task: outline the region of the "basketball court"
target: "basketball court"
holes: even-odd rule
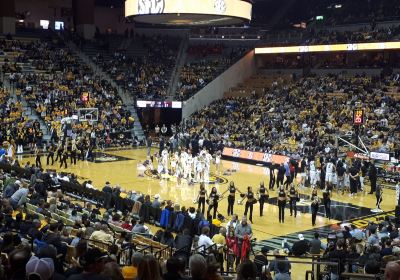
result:
[[[310,188],[299,189],[303,201],[298,203],[298,213],[297,218],[291,217],[287,204],[284,224],[280,224],[278,220],[277,194],[275,190],[270,192],[269,202],[264,205],[264,217],[259,217],[259,204],[254,205],[253,222],[253,229],[258,245],[274,248],[281,248],[281,240],[285,238],[296,240],[298,232],[312,236],[315,230],[322,232],[328,232],[331,227],[336,228],[340,223],[348,221],[357,221],[361,227],[363,220],[372,220],[386,215],[370,211],[375,208],[375,195],[368,195],[369,185],[366,192],[360,193],[355,197],[349,197],[347,193],[343,195],[333,192],[331,210],[333,219],[329,220],[324,217],[324,209],[322,203],[319,209],[316,226],[312,228],[310,204],[307,199],[310,194]],[[76,166],[70,165],[68,160],[68,169],[59,169],[59,162],[48,166],[46,164],[45,156],[42,157],[43,168],[73,173],[78,175],[79,181],[92,180],[95,187],[101,190],[107,180],[114,186],[119,185],[126,191],[134,190],[152,196],[159,194],[162,200],[170,200],[185,207],[196,206],[193,201],[197,196],[200,184],[188,185],[184,179],[179,186],[174,178],[160,180],[152,177],[150,172],[145,172],[144,177],[138,177],[137,165],[146,160],[146,149],[142,148],[128,149],[108,150],[97,152],[94,162],[78,161]],[[269,180],[268,171],[265,167],[223,160],[224,170],[231,169],[238,170],[230,175],[217,175],[213,165],[209,183],[206,188],[208,192],[215,185],[221,194],[227,189],[230,181],[234,181],[236,185],[242,192],[246,191],[247,186],[253,186],[255,193],[262,180],[267,187]],[[390,189],[384,189],[381,207],[384,211],[393,211],[395,202],[395,191]],[[227,216],[227,196],[220,201],[218,210],[222,215]],[[234,205],[234,212],[240,216],[244,214],[244,205]],[[34,162],[34,157],[23,157],[21,166],[28,161]],[[159,149],[153,148],[151,153],[155,153]]]

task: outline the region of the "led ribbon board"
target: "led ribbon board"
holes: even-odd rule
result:
[[[289,53],[297,53],[320,52],[348,51],[376,50],[395,49],[400,49],[400,42],[379,42],[375,43],[368,43],[346,44],[320,45],[300,46],[276,47],[261,47],[255,48],[255,54],[266,54]]]
[[[223,25],[236,24],[251,20],[252,3],[240,0],[126,0],[125,5],[125,17],[132,18],[138,22],[153,24],[176,25]]]

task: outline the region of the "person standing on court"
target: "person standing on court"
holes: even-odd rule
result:
[[[211,213],[211,210],[213,210],[213,216],[212,214],[213,219],[216,219],[218,208],[219,195],[218,195],[216,187],[213,187],[209,195],[209,204],[207,212],[207,217],[209,217]]]
[[[245,206],[245,210],[244,215],[247,217],[248,210],[250,210],[250,212],[249,219],[251,223],[253,223],[252,218],[253,210],[253,206],[256,202],[256,198],[254,196],[254,192],[253,194],[252,188],[250,185],[247,189],[247,193],[246,196],[247,200]]]
[[[325,210],[325,214],[326,218],[331,219],[331,208],[330,210],[331,204],[331,192],[327,185],[323,191],[322,198],[323,198],[323,202]]]
[[[350,197],[354,196],[357,192],[357,188],[359,180],[359,171],[355,165],[353,164],[351,168],[349,169],[350,189]]]
[[[382,201],[382,189],[381,185],[377,185],[376,190],[376,194],[375,192],[376,198],[376,208],[381,210],[380,205]]]
[[[315,191],[312,196],[311,199],[311,203],[312,221],[312,226],[315,226],[316,224],[316,217],[318,212],[319,206],[320,201],[318,196]]]
[[[267,189],[265,188],[264,183],[265,182],[261,182],[260,185],[258,192],[259,194],[260,212],[260,217],[264,216],[263,215],[264,203],[266,203],[267,202],[269,197],[269,193]]]
[[[275,181],[276,181],[275,176],[275,164],[272,162],[269,168],[270,181],[269,182],[269,189],[272,190],[274,189]]]
[[[198,207],[199,210],[200,208],[202,213],[204,216],[205,208],[205,204],[207,197],[206,189],[205,188],[204,183],[201,183],[200,186],[200,188],[197,199]]]
[[[285,208],[287,197],[285,192],[284,187],[282,184],[279,189],[278,196],[278,202],[277,200],[279,211],[279,221],[280,223],[284,223],[284,216]]]
[[[283,163],[280,166],[279,164],[277,175],[277,188],[279,189],[281,185],[283,185],[285,173],[286,170]]]
[[[368,173],[371,186],[371,188],[369,194],[373,194],[374,193],[376,189],[377,175],[377,170],[373,160],[372,160],[369,167],[369,173]]]
[[[146,139],[147,156],[149,156],[147,157],[151,156],[151,149],[152,143],[152,139],[150,135],[149,134],[147,138]]]
[[[299,194],[297,189],[294,185],[293,183],[292,183],[289,190],[289,198],[290,212],[290,216],[292,216],[294,211],[294,217],[297,217],[297,208],[296,203],[297,205],[298,196]]]
[[[231,181],[228,190],[228,208],[227,212],[228,216],[234,215],[233,214],[233,209],[235,201],[235,194],[237,190],[235,186],[233,181]]]
[[[55,164],[54,163],[54,156],[55,148],[53,144],[50,144],[49,151],[48,149],[47,161],[47,165],[49,165],[50,161],[51,158],[51,165]]]

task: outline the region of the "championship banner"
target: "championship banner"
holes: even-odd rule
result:
[[[271,153],[254,152],[245,150],[229,148],[225,147],[222,154],[225,156],[243,159],[252,161],[257,162],[263,162],[268,163],[281,164],[289,161],[289,157],[281,155],[269,154]]]

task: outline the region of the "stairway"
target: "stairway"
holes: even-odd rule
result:
[[[25,100],[23,95],[21,95],[21,102],[23,110],[23,116],[28,118],[28,120],[34,122],[34,121],[38,121],[40,125],[40,128],[43,134],[43,141],[49,142],[51,138],[50,132],[46,124],[42,118],[38,115],[34,109],[34,108],[30,107],[26,100]],[[4,87],[10,89],[10,93],[11,99],[9,102],[17,102],[17,98],[16,94],[15,89],[10,83],[8,78],[4,78]]]
[[[171,75],[169,86],[168,95],[167,99],[172,100],[176,99],[175,96],[176,96],[176,92],[178,88],[178,84],[180,79],[180,75],[183,67],[185,63],[187,55],[187,51],[189,40],[187,39],[182,39],[177,57],[176,63]]]
[[[106,80],[116,89],[124,104],[127,110],[129,110],[132,116],[135,118],[134,127],[132,130],[132,136],[136,136],[140,141],[144,140],[145,138],[144,132],[138,117],[134,104],[134,97],[126,93],[118,86],[114,80],[91,60],[89,56],[82,52],[73,42],[69,41],[70,42],[65,42],[69,49],[75,53],[80,60],[84,63],[91,67],[92,71]]]

